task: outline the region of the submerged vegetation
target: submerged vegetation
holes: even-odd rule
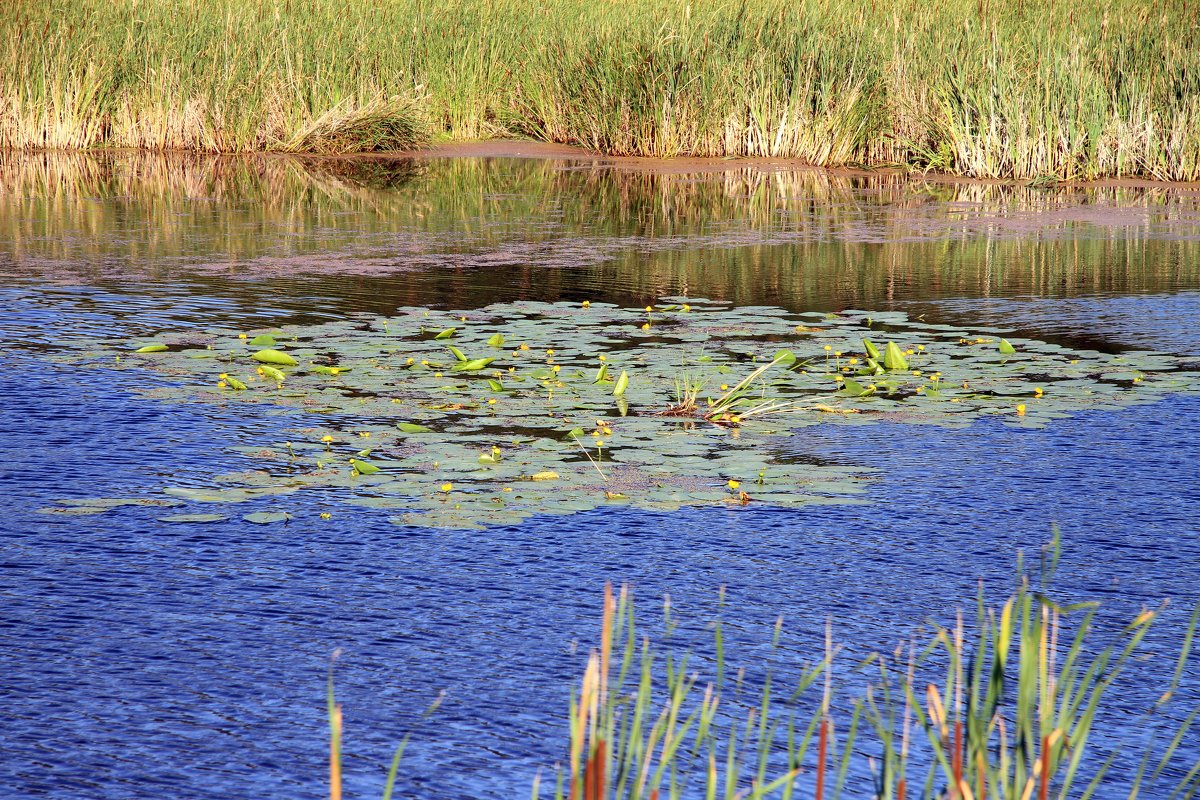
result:
[[[793,663],[780,617],[760,663],[734,670],[727,664],[723,621],[713,621],[713,645],[703,653],[672,647],[669,640],[677,621],[668,602],[661,632],[655,641],[638,625],[631,592],[605,590],[599,645],[589,654],[580,685],[570,696],[566,757],[548,787],[540,774],[533,779],[532,797],[578,800],[813,798],[874,798],[878,800],[1061,800],[1119,796],[1189,800],[1200,794],[1200,764],[1195,761],[1194,727],[1200,708],[1189,696],[1188,675],[1200,609],[1198,604],[1183,627],[1168,634],[1177,651],[1148,646],[1145,640],[1167,605],[1141,611],[1123,628],[1098,616],[1098,602],[1063,604],[1052,599],[1050,583],[1061,552],[1057,535],[1042,553],[1039,575],[1022,574],[1013,593],[1001,606],[989,606],[981,590],[973,614],[960,612],[952,623],[909,635],[893,650],[850,659],[834,646],[832,623],[825,625],[824,656],[808,664]],[[341,712],[330,689],[332,798],[340,799]],[[404,743],[391,763],[383,797],[391,797]],[[1131,716],[1119,735],[1110,729],[1114,705]],[[1161,675],[1164,685],[1146,681],[1147,671]]]
[[[526,3],[515,0],[457,0],[434,4],[412,0],[347,5],[329,0],[117,0],[17,0],[0,7],[0,148],[82,148],[102,146],[219,151],[274,150],[341,152],[400,149],[441,138],[465,139],[519,136],[575,144],[614,154],[790,157],[818,165],[895,164],[976,176],[1027,179],[1135,176],[1186,181],[1200,179],[1200,29],[1186,0],[1149,5],[1131,0],[1001,4],[961,0],[701,2]]]
[[[767,306],[734,308],[701,299],[669,298],[659,305],[627,310],[608,303],[507,302],[464,313],[405,307],[389,318],[362,314],[340,321],[247,332],[220,330],[165,332],[153,340],[80,343],[83,350],[60,359],[89,367],[145,372],[147,398],[283,409],[299,417],[288,442],[247,442],[233,448],[251,462],[251,468],[216,476],[215,485],[165,487],[172,500],[217,505],[282,498],[299,490],[315,490],[354,506],[394,510],[397,525],[471,527],[514,523],[534,513],[570,513],[615,503],[659,511],[690,505],[795,505],[869,500],[871,469],[829,462],[807,452],[797,431],[819,424],[929,424],[964,426],[988,417],[1020,426],[1042,426],[1071,412],[1153,401],[1165,393],[1194,391],[1197,376],[1189,359],[1150,351],[1115,355],[909,319],[899,312],[792,313]],[[42,511],[53,514],[104,513],[141,500],[71,499]],[[289,520],[286,508],[244,515],[251,523]],[[165,521],[197,521],[189,510]]]

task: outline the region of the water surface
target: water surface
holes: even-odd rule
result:
[[[581,162],[502,159],[301,162],[104,154],[66,158],[5,156],[0,168],[0,571],[4,757],[0,780],[18,796],[131,798],[324,797],[323,679],[331,652],[341,649],[337,675],[346,715],[350,794],[376,797],[391,746],[411,730],[401,787],[408,797],[526,797],[533,774],[563,757],[566,696],[596,629],[603,582],[632,583],[650,620],[665,593],[684,616],[679,643],[703,643],[721,585],[728,589],[733,659],[752,666],[777,614],[787,622],[785,674],[819,651],[822,621],[831,614],[851,656],[901,640],[929,614],[945,619],[983,584],[998,594],[1009,587],[1018,550],[1034,551],[1059,523],[1067,549],[1057,587],[1064,597],[1104,599],[1113,627],[1146,604],[1174,598],[1168,624],[1178,624],[1200,581],[1200,397],[1186,394],[1123,410],[1083,412],[1037,431],[983,421],[963,430],[891,425],[807,429],[796,453],[882,470],[875,502],[859,506],[590,512],[479,532],[396,529],[384,513],[335,507],[319,494],[288,497],[289,525],[163,525],[160,509],[124,508],[99,517],[50,518],[35,511],[66,497],[153,496],[166,484],[198,485],[241,464],[231,446],[280,439],[303,420],[264,412],[150,403],[133,393],[152,379],[124,370],[74,370],[53,360],[87,337],[127,338],[220,325],[251,328],[423,305],[466,309],[514,299],[606,300],[636,307],[676,294],[800,310],[899,309],[928,320],[1011,329],[1023,335],[1108,351],[1155,349],[1200,358],[1200,209],[1195,195],[1158,188],[1063,191],[745,170],[699,175],[644,174]],[[1170,674],[1166,629],[1149,642],[1148,676]],[[1155,699],[1150,686],[1120,696],[1112,721]],[[1184,690],[1200,692],[1200,664],[1191,663]],[[420,712],[444,690],[447,699],[429,720]],[[1182,752],[1200,753],[1194,734]]]

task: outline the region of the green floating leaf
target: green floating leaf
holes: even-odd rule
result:
[[[837,396],[855,398],[870,394],[872,390],[867,389],[860,383],[852,379],[845,379],[842,385],[844,387],[837,392]]]
[[[275,367],[265,364],[258,368],[264,376],[269,377],[279,382],[283,382],[286,377],[285,373]]]
[[[457,329],[452,327],[444,330],[435,335],[434,338],[436,340],[443,340],[448,339],[454,336],[457,330]]]
[[[52,507],[45,507],[37,509],[37,513],[49,515],[72,516],[83,516],[100,514],[112,510],[113,506],[83,506],[61,507],[54,506]]]
[[[250,346],[267,348],[271,348],[275,347],[277,343],[274,337],[269,334],[260,334],[249,342]]]
[[[503,334],[499,333],[496,333],[487,340],[488,345],[496,348],[503,347],[505,342],[505,338]]]
[[[491,389],[495,392],[501,392],[505,390],[505,388],[501,381],[494,379],[488,379],[488,384]]]
[[[313,364],[310,371],[318,374],[330,376],[336,376],[349,371],[351,369],[334,366],[319,365]]]
[[[260,363],[281,366],[297,366],[298,362],[290,355],[281,351],[273,349],[265,349],[255,352],[251,357]]]
[[[458,362],[467,362],[468,360],[467,356],[458,348],[452,345],[446,345],[447,349],[452,353]]]
[[[478,371],[483,369],[496,360],[494,357],[489,357],[461,362],[452,368],[456,371]]]
[[[246,384],[238,378],[231,376],[226,376],[225,381],[230,388],[240,391],[244,391],[248,388]]]
[[[1014,354],[1018,351],[1007,339],[1001,338],[998,346],[998,350],[1001,354],[1010,355]]]
[[[405,422],[397,423],[397,428],[401,431],[408,434],[429,433],[433,432],[432,429],[426,426],[414,423]]]
[[[159,343],[153,343],[138,348],[133,352],[141,354],[150,353],[165,352],[169,350],[167,345]]]
[[[350,463],[354,470],[358,472],[361,475],[371,475],[379,472],[380,468],[369,462],[358,459],[350,459]]]
[[[288,521],[292,518],[291,515],[285,512],[255,512],[244,515],[241,519],[256,524],[269,524]]]
[[[791,350],[785,349],[780,349],[775,355],[773,360],[786,368],[796,363],[798,359],[796,355]]]
[[[182,514],[159,517],[157,521],[169,523],[211,523],[224,521],[228,519],[227,515],[213,513],[211,514]]]

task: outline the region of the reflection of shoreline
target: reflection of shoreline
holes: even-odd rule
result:
[[[525,288],[551,300],[549,292],[590,291],[593,283],[642,301],[685,291],[742,303],[776,300],[791,307],[876,306],[911,298],[1156,292],[1200,287],[1200,195],[1163,188],[1098,187],[1055,191],[988,183],[934,183],[891,175],[841,175],[817,169],[782,171],[736,166],[719,173],[654,173],[558,159],[232,156],[103,151],[77,154],[0,155],[0,276],[68,282],[188,277],[225,281],[347,278],[417,284],[404,276],[434,270],[464,285]],[[403,286],[404,303],[436,305],[429,286]]]
[[[708,157],[686,156],[664,157],[616,156],[565,144],[533,141],[499,139],[439,143],[419,150],[400,153],[365,153],[300,156],[308,159],[333,161],[382,160],[404,157],[423,159],[468,157],[483,158],[515,158],[580,162],[609,169],[661,174],[707,174],[749,169],[765,173],[795,171],[820,173],[837,178],[873,178],[942,185],[997,186],[1029,190],[1029,181],[995,178],[980,178],[937,172],[914,172],[898,167],[882,166],[869,169],[852,167],[816,166],[799,159],[767,157]],[[1116,189],[1157,189],[1200,193],[1200,182],[1164,181],[1141,178],[1100,178],[1093,180],[1071,180],[1057,182],[1037,190],[1105,188]]]

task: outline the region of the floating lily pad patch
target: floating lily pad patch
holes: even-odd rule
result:
[[[165,378],[143,392],[146,397],[296,415],[304,420],[287,442],[249,443],[234,448],[254,466],[215,477],[212,487],[165,487],[167,497],[200,504],[236,503],[300,491],[325,491],[340,502],[395,511],[393,520],[402,525],[469,527],[515,522],[533,513],[566,513],[616,504],[640,508],[868,501],[875,495],[872,470],[795,457],[807,428],[818,425],[867,425],[882,421],[962,427],[989,417],[1017,426],[1040,426],[1080,410],[1127,406],[1200,386],[1196,364],[1176,355],[1154,352],[1108,354],[1016,337],[1007,332],[926,324],[896,312],[849,311],[829,316],[674,298],[647,308],[627,309],[605,304],[515,302],[464,313],[405,307],[390,317],[360,316],[314,325],[273,327],[269,334],[221,330],[161,332],[153,338],[167,349],[131,357],[137,342],[89,342],[74,361],[83,364],[119,369],[148,371]]]

